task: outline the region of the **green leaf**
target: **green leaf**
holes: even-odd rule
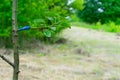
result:
[[[44,19],[35,19],[34,22],[37,23],[37,22],[44,23],[45,22]]]
[[[48,20],[53,21],[53,18],[51,17],[47,17]]]
[[[43,32],[46,37],[51,37],[51,31],[47,29],[46,28]]]
[[[56,27],[50,27],[51,30],[55,31],[56,29]]]

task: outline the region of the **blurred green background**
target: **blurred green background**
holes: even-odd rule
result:
[[[33,39],[37,39],[44,42],[55,42],[56,39],[59,33],[65,29],[71,27],[71,22],[73,26],[74,25],[80,25],[81,27],[85,27],[94,29],[106,31],[111,32],[119,33],[120,31],[120,0],[38,0],[19,0],[18,3],[18,28],[20,28],[24,26],[30,26],[33,28],[42,28],[49,27],[49,29],[39,30],[40,29],[36,30],[23,31],[19,32],[19,41],[21,44],[23,40],[26,39],[28,40]],[[12,46],[11,41],[12,43],[12,36],[11,32],[12,28],[12,0],[1,0],[0,3],[0,43],[0,47],[4,47],[3,46],[7,48]]]

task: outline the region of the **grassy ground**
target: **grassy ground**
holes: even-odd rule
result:
[[[63,36],[66,40],[67,38],[67,42],[60,44],[47,45],[41,44],[39,42],[39,47],[24,51],[20,51],[20,53],[27,53],[25,54],[21,54],[20,57],[20,75],[19,79],[22,80],[120,80],[120,36],[116,35],[117,34],[102,32],[93,30],[82,28],[77,27],[73,27],[70,29],[65,30],[61,36]],[[12,80],[12,70],[10,66],[0,59],[0,79],[3,80]],[[5,55],[10,59],[12,59],[12,54],[8,55]],[[1,54],[3,52],[5,51],[2,49],[0,49]]]
[[[116,33],[120,33],[120,25],[117,25],[113,22],[108,23],[106,24],[102,24],[99,22],[98,22],[95,24],[91,24],[83,22],[74,22],[71,24],[78,26],[86,28],[95,29],[96,30],[103,31]]]

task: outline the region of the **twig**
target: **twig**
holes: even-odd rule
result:
[[[6,62],[14,68],[14,64],[5,57],[4,56],[0,54],[0,57]]]
[[[39,28],[36,27],[34,28],[34,27],[30,29],[32,30],[40,30],[49,29],[49,27],[45,27]]]

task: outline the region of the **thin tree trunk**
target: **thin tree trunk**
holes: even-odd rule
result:
[[[13,80],[18,80],[19,68],[19,58],[18,45],[18,36],[17,29],[18,31],[17,24],[17,6],[18,0],[13,0],[13,4],[12,13],[12,24],[13,38],[13,43],[14,47],[13,45],[14,49],[14,61],[13,74]]]

